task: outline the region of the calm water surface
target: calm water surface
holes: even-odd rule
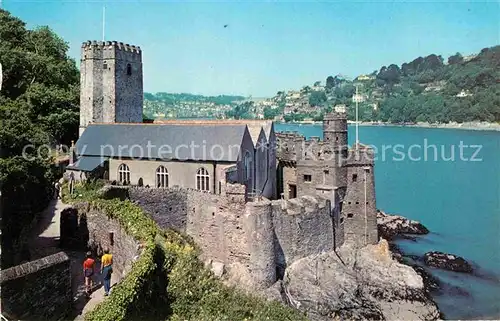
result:
[[[474,131],[442,129],[385,127],[359,127],[360,142],[375,146],[377,153],[375,165],[376,196],[378,208],[390,213],[399,214],[422,222],[432,232],[416,241],[400,241],[399,246],[408,254],[421,255],[428,251],[433,250],[456,254],[464,257],[477,268],[477,276],[431,269],[431,272],[443,282],[443,292],[433,296],[447,319],[500,319],[500,132]],[[301,132],[304,136],[322,136],[321,125],[305,125],[277,124],[276,131],[292,130]],[[349,144],[355,141],[355,127],[349,127]]]

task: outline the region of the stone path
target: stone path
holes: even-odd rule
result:
[[[33,230],[29,241],[30,255],[31,260],[35,260],[62,251],[59,247],[60,229],[60,213],[69,206],[65,204],[60,200],[53,200],[46,209],[40,214],[38,224]],[[76,320],[82,320],[85,313],[93,308],[105,298],[101,275],[98,273],[94,275],[94,288],[93,292],[89,298],[85,293],[82,265],[85,257],[85,253],[74,251],[65,251],[69,257],[71,262],[72,284],[74,307]],[[116,272],[112,276],[112,287],[117,282]],[[99,261],[95,270],[99,272]]]

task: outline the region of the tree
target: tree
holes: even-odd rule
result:
[[[312,91],[309,97],[309,104],[312,106],[319,106],[327,100],[327,96],[326,96],[325,92],[321,91]]]
[[[328,76],[326,80],[326,87],[327,89],[331,89],[331,88],[335,87],[335,82],[333,77],[332,76]]]
[[[452,65],[453,64],[458,64],[463,62],[463,58],[461,54],[457,52],[455,55],[449,57],[448,60],[448,64]]]
[[[313,86],[316,87],[321,85],[321,81],[316,81]]]
[[[12,252],[20,250],[13,248],[22,228],[32,222],[35,214],[47,205],[54,176],[49,148],[55,143],[66,143],[75,138],[78,132],[79,73],[75,63],[67,54],[68,45],[47,27],[41,27],[34,30],[27,30],[23,22],[0,8],[0,56],[3,71],[2,88],[0,92],[0,182],[3,200],[3,208],[2,223],[9,228],[2,229],[2,240],[3,244],[2,259],[7,265],[17,263],[12,260]]]

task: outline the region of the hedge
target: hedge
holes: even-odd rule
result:
[[[269,302],[259,297],[248,295],[233,287],[226,286],[208,270],[198,258],[199,250],[189,237],[171,230],[163,230],[138,206],[128,200],[122,201],[116,199],[106,200],[99,198],[100,193],[95,190],[103,184],[95,184],[84,186],[77,186],[73,197],[64,194],[63,199],[68,202],[88,201],[93,208],[102,210],[108,217],[115,219],[133,236],[145,246],[139,259],[133,263],[131,270],[120,283],[115,286],[109,296],[84,316],[86,321],[162,320],[184,321],[191,320],[195,321],[224,320],[233,321],[290,320],[307,320],[300,312],[276,302]]]

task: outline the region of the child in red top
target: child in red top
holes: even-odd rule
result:
[[[83,263],[83,271],[85,279],[85,282],[86,292],[89,296],[90,295],[93,285],[92,277],[94,273],[95,261],[95,260],[91,258],[91,252],[87,252],[87,257],[85,261]]]

